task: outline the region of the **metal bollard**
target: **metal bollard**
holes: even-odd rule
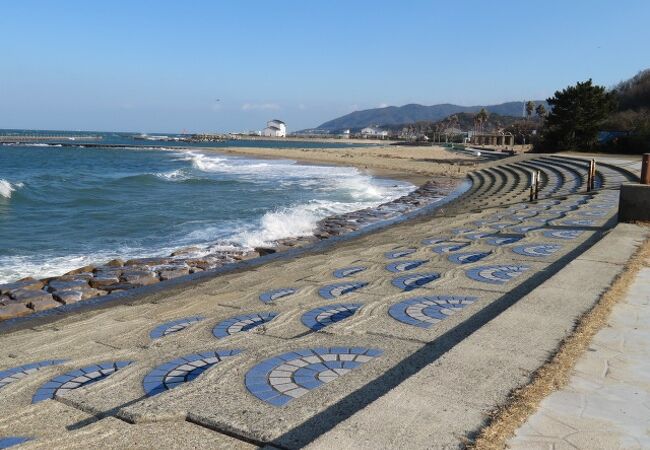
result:
[[[640,180],[641,184],[650,185],[650,153],[647,153],[642,155],[642,164],[641,175]]]
[[[536,182],[537,172],[531,172],[531,180],[530,189],[529,200],[532,202],[534,198],[535,188]]]
[[[539,187],[541,176],[541,171],[539,170],[538,169],[536,173],[535,184],[535,190],[534,194],[535,200],[537,200],[539,195]]]

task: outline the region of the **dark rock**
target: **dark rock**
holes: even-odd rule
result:
[[[0,294],[10,294],[14,291],[19,290],[41,290],[44,285],[44,281],[36,280],[29,278],[10,283],[0,285]]]
[[[77,280],[87,281],[93,278],[94,274],[91,272],[79,272],[81,273],[71,274],[67,274],[56,278],[57,280],[66,281],[79,281]]]
[[[95,277],[89,280],[90,287],[102,289],[107,286],[119,283],[119,275],[115,276],[108,274],[97,274]]]
[[[172,256],[182,256],[198,252],[202,250],[201,248],[197,247],[187,247],[176,250],[170,255]]]
[[[53,280],[48,283],[47,287],[50,292],[58,291],[81,290],[90,288],[88,281],[84,280],[78,280],[68,281],[58,279],[60,280]]]
[[[69,290],[57,291],[53,294],[55,299],[60,302],[64,304],[68,304],[75,303],[79,301],[98,296],[103,294],[103,292],[96,289],[89,288],[81,290]]]
[[[114,259],[104,264],[104,266],[113,267],[120,267],[124,266],[124,261],[120,259]]]
[[[278,249],[271,247],[255,247],[254,250],[256,252],[261,256],[263,256],[276,253]]]
[[[187,267],[183,268],[177,268],[162,270],[160,273],[160,279],[164,281],[165,280],[167,280],[190,274],[189,273],[189,269],[190,268]]]
[[[31,300],[27,305],[28,308],[36,311],[40,311],[50,309],[60,306],[62,304],[53,299],[50,294],[49,298],[35,299]]]
[[[12,292],[11,295],[12,299],[26,304],[33,301],[37,301],[41,300],[52,299],[52,295],[44,290],[19,289]]]
[[[121,277],[121,281],[131,284],[139,286],[143,286],[153,284],[158,282],[159,280],[155,275],[155,273],[147,271],[136,270],[134,271],[125,271]]]
[[[81,274],[82,273],[87,272],[91,272],[96,268],[92,265],[88,265],[83,267],[67,272],[64,276]]]
[[[173,260],[170,258],[165,258],[163,257],[157,258],[138,258],[129,260],[123,265],[128,266],[139,266],[144,265],[151,266],[162,265],[170,263]]]
[[[6,305],[0,305],[0,320],[5,320],[13,318],[18,317],[24,316],[32,313],[32,310],[28,308],[24,304],[20,303],[14,303]]]
[[[219,267],[223,265],[222,261],[216,258],[210,257],[205,257],[201,258],[190,258],[183,260],[184,263],[191,267],[199,268],[203,270],[207,270],[212,268]]]

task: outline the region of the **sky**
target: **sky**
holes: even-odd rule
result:
[[[253,0],[59,1],[0,0],[0,128],[153,132],[214,132],[259,130],[272,118],[284,119],[290,131],[313,127],[352,111],[391,105],[453,103],[464,105],[493,104],[515,100],[544,99],[568,85],[590,78],[608,88],[650,66],[650,0],[632,0],[456,1],[278,0],[267,2]]]

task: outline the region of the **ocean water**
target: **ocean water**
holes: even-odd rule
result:
[[[164,148],[156,148],[161,142],[144,149],[61,146],[46,144],[0,145],[0,283],[26,276],[42,277],[58,275],[86,264],[103,262],[116,257],[125,258],[166,255],[180,247],[217,245],[223,248],[247,248],[270,243],[276,239],[311,234],[318,220],[326,216],[375,206],[406,194],[415,188],[409,183],[372,177],[354,168],[308,165],[286,160],[267,160],[228,156],[209,152],[199,146],[186,149],[165,144]]]

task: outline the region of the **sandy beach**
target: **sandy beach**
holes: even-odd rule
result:
[[[471,156],[452,152],[444,147],[434,146],[397,146],[387,145],[374,147],[328,148],[262,148],[244,147],[202,148],[201,151],[212,151],[220,153],[253,157],[294,159],[301,162],[322,163],[351,166],[366,170],[374,175],[391,178],[397,178],[407,180],[418,186],[433,176],[448,177],[464,177],[468,171],[474,170],[477,163]]]

